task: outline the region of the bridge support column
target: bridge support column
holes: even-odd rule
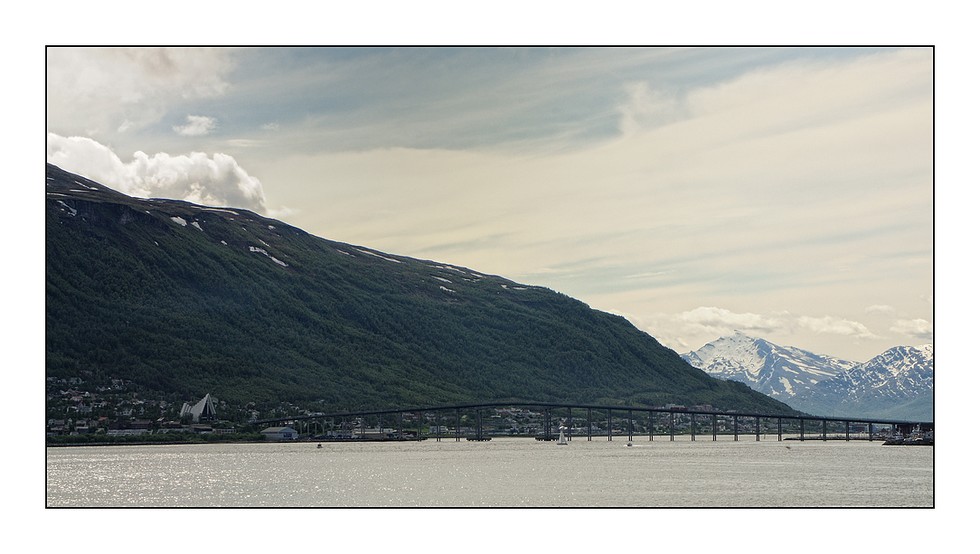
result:
[[[633,414],[632,410],[628,410],[628,440],[632,443],[633,433]]]
[[[691,442],[695,441],[696,433],[696,415],[692,413],[689,417],[690,417],[690,426]]]
[[[850,423],[849,421],[845,421],[845,440],[848,441],[850,440],[850,432],[849,434],[850,427]]]
[[[760,437],[760,418],[761,417],[757,416],[755,417],[756,427],[755,425],[756,431],[756,440],[757,442],[761,440]]]
[[[607,440],[612,442],[612,423],[611,410],[607,410]]]
[[[734,441],[738,442],[738,417],[737,415],[733,416],[734,437]]]
[[[717,435],[718,427],[717,414],[712,414],[712,441],[717,441]]]
[[[777,419],[777,439],[778,441],[782,441],[782,418],[780,417],[778,418]]]
[[[592,409],[588,407],[587,412],[587,426],[588,428],[587,433],[587,441],[591,442],[592,438]]]
[[[477,433],[476,438],[481,441],[483,437],[482,434],[482,412],[478,407],[476,411],[477,413]]]
[[[416,440],[421,441],[422,439],[423,414],[420,410],[417,414],[418,426]]]
[[[460,421],[461,423],[459,410],[457,407],[455,410],[455,417],[456,421],[455,430],[455,438],[456,442],[460,442]]]
[[[827,440],[827,423],[828,423],[826,419],[825,418],[822,422],[822,440],[825,441]]]
[[[653,426],[653,412],[649,410],[648,415],[648,425],[649,441],[653,441],[653,433],[654,435]]]
[[[868,429],[869,441],[873,441],[873,423],[869,422],[868,425]]]
[[[670,414],[669,428],[670,440],[671,442],[674,441],[675,419],[675,412],[671,411]]]
[[[804,419],[800,418],[800,440],[802,443],[805,439],[805,434],[804,430],[805,426]]]

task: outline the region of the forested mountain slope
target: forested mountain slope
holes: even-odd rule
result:
[[[694,368],[621,317],[601,312],[565,295],[456,266],[398,256],[318,238],[292,226],[241,209],[204,207],[178,201],[132,198],[48,164],[46,174],[46,362],[48,377],[126,378],[147,389],[196,399],[208,393],[231,403],[313,402],[336,410],[459,402],[521,399],[546,401],[623,402],[646,405],[710,403],[718,408],[790,413],[792,409],[741,384],[715,379]]]

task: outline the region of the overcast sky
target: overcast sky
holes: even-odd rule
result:
[[[737,329],[775,342],[863,362],[893,345],[933,342],[933,50],[928,48],[520,48],[124,49],[48,48],[47,53],[47,160],[133,195],[169,197],[252,209],[323,237],[399,254],[451,263],[560,291],[602,310],[620,314],[682,354]]]

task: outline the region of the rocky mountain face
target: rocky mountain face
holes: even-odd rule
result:
[[[614,403],[629,401],[639,405],[710,404],[719,408],[772,413],[793,413],[788,406],[737,383],[712,379],[621,317],[594,310],[582,302],[543,287],[529,286],[463,267],[400,256],[316,237],[288,224],[233,207],[211,207],[170,200],[133,198],[49,164],[46,171],[45,269],[46,373],[52,379],[125,380],[144,389],[187,399],[210,394],[232,404],[274,405],[288,402],[333,411],[514,399]]]
[[[807,394],[796,401],[795,405],[804,411],[834,415],[863,414],[876,417],[930,421],[934,420],[934,361],[932,345],[917,346],[900,346],[892,348],[864,363],[856,366],[820,383]]]
[[[681,355],[692,365],[715,377],[743,382],[755,390],[784,401],[806,394],[817,384],[859,364],[833,357],[815,354],[798,348],[782,346],[738,332],[732,336],[720,338],[695,351]]]
[[[743,382],[755,390],[781,400],[796,409],[813,415],[868,417],[899,419],[933,420],[933,357],[931,345],[917,347],[901,346],[893,348],[866,362],[862,363],[816,354],[797,348],[781,346],[737,332],[734,336],[720,338],[695,351],[682,355],[691,365],[719,378]]]

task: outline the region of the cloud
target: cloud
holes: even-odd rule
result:
[[[620,115],[619,130],[625,135],[630,135],[642,130],[650,129],[655,127],[679,120],[684,116],[684,110],[681,101],[677,95],[661,90],[654,90],[646,83],[634,83],[627,86],[626,90],[629,97],[628,101],[617,108]]]
[[[225,79],[233,67],[234,49],[209,48],[87,48],[50,47],[46,49],[47,119],[59,126],[50,130],[64,134],[75,134],[92,136],[140,129],[157,122],[175,105],[186,101],[223,95],[229,86]]]
[[[932,340],[933,336],[933,326],[929,321],[922,319],[914,319],[910,320],[897,320],[890,330],[895,333],[923,340]]]
[[[78,173],[132,196],[172,198],[207,205],[245,208],[261,213],[266,211],[264,191],[259,180],[246,172],[232,156],[220,153],[210,155],[199,152],[181,155],[158,153],[151,156],[139,151],[134,154],[131,162],[124,162],[109,148],[92,139],[84,137],[64,137],[49,132],[47,139],[47,161],[69,171]]]
[[[865,313],[870,314],[876,314],[887,315],[895,313],[895,308],[889,305],[872,305],[865,308]]]
[[[722,333],[727,333],[737,330],[756,332],[771,332],[781,327],[782,323],[779,318],[752,313],[737,313],[723,308],[702,306],[689,311],[684,312],[679,315],[679,320],[685,323],[701,327],[706,330]]]
[[[172,130],[183,136],[202,136],[210,134],[216,126],[217,122],[215,118],[204,116],[188,115],[186,118],[187,123],[182,126],[174,126]]]
[[[858,322],[845,319],[833,316],[826,316],[820,317],[800,316],[797,320],[798,325],[803,328],[814,332],[826,334],[842,335],[857,338],[877,338],[865,325]]]

